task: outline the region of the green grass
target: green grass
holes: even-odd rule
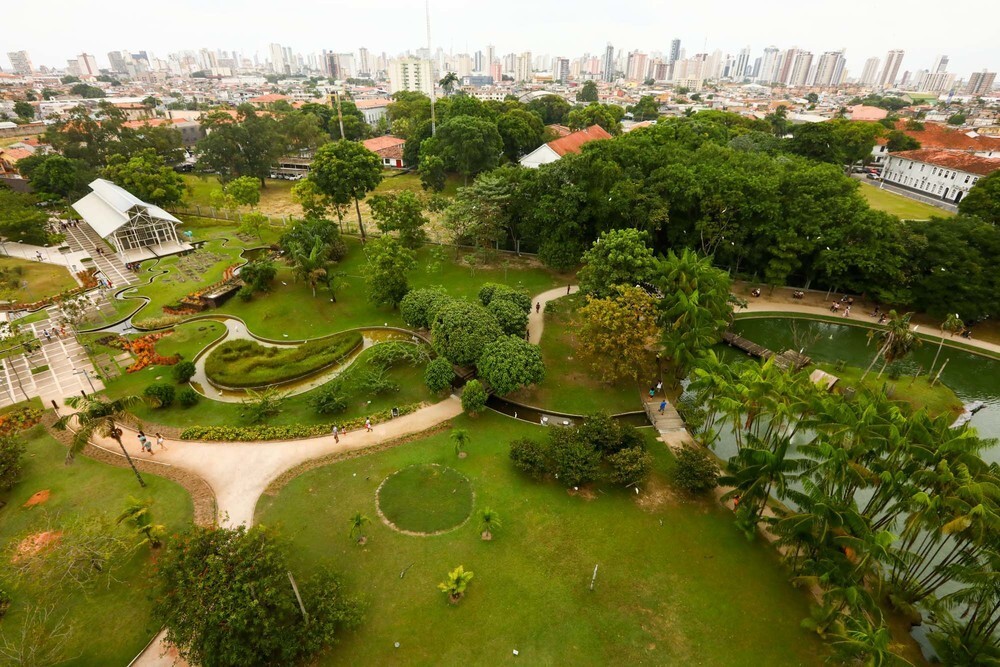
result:
[[[383,483],[378,493],[378,506],[382,513],[393,525],[402,530],[421,533],[434,533],[455,528],[469,517],[473,506],[473,491],[468,479],[453,468],[439,465],[420,464],[407,467],[391,475]]]
[[[241,317],[255,334],[272,339],[302,339],[313,338],[348,329],[374,325],[403,326],[398,310],[369,303],[365,279],[368,269],[363,247],[356,239],[346,238],[349,254],[333,271],[345,273],[346,286],[338,292],[336,302],[331,301],[329,293],[320,289],[314,298],[308,285],[295,279],[289,267],[282,265],[271,293],[255,296],[250,303],[232,299],[215,312],[229,313]],[[464,262],[469,253],[448,248],[425,246],[416,251],[416,268],[408,274],[411,289],[440,285],[453,297],[475,299],[483,282],[499,282],[520,288],[533,295],[563,283],[565,278],[539,265],[536,261],[504,255],[491,261],[489,265],[472,270]],[[303,311],[308,311],[309,317],[302,317]],[[509,263],[506,271],[503,266],[505,260]],[[435,253],[441,256],[440,261],[434,258]]]
[[[192,523],[192,503],[185,490],[172,482],[150,475],[143,475],[148,487],[140,489],[131,471],[112,467],[81,457],[68,467],[64,463],[65,449],[39,426],[24,433],[28,451],[24,458],[25,472],[11,492],[0,492],[0,499],[6,503],[0,510],[0,543],[7,545],[27,534],[63,525],[65,518],[104,512],[117,516],[129,496],[152,500],[151,511],[155,522],[165,525],[171,534]],[[149,614],[152,573],[149,551],[143,547],[118,573],[119,582],[106,589],[99,587],[87,597],[67,587],[55,608],[58,614],[64,613],[73,630],[66,647],[67,664],[98,667],[128,664],[158,630],[161,622]],[[18,589],[13,590],[14,605],[0,624],[0,632],[13,639],[23,623],[26,603],[46,604],[31,581],[21,581]],[[45,503],[28,509],[22,506],[34,492],[49,490],[52,497]]]
[[[904,196],[888,190],[881,189],[860,180],[861,192],[871,208],[895,215],[905,220],[924,220],[934,217],[952,217],[954,213]]]
[[[545,380],[537,385],[520,391],[506,398],[525,404],[571,414],[587,414],[602,410],[612,414],[642,409],[641,396],[642,388],[633,382],[623,381],[610,386],[595,377],[591,360],[587,358],[579,347],[574,320],[576,311],[583,303],[583,297],[577,294],[549,302],[544,313],[545,323],[540,345],[546,370]]]
[[[877,378],[881,364],[877,364],[865,380],[863,385],[872,390],[879,390],[885,385],[890,397],[904,403],[914,410],[926,408],[930,415],[935,416],[947,414],[957,417],[963,410],[963,403],[950,388],[941,383],[932,387],[930,379],[925,374],[915,378],[907,375],[895,380],[890,379],[887,373],[883,373],[881,378]],[[860,385],[861,377],[864,373],[864,369],[851,366],[847,366],[839,370],[833,364],[817,363],[817,367],[839,378],[837,388],[849,387],[856,388]]]
[[[334,415],[322,415],[315,412],[309,404],[309,398],[318,388],[285,399],[280,414],[268,420],[269,425],[315,425],[356,418],[394,407],[435,400],[423,382],[424,364],[412,366],[405,364],[395,366],[388,371],[387,376],[399,389],[373,396],[366,393],[359,385],[361,376],[370,368],[370,357],[373,347],[361,353],[348,369],[346,379],[347,409]],[[246,423],[240,415],[240,403],[224,403],[202,397],[196,405],[188,408],[181,407],[177,402],[166,408],[153,408],[146,405],[137,406],[134,411],[141,420],[164,425],[183,427],[195,425],[208,426],[237,425]],[[172,381],[171,367],[151,366],[135,373],[125,374],[106,383],[106,394],[113,398],[128,395],[141,395],[146,386],[158,381]],[[162,345],[173,336],[167,336],[157,343],[157,351],[162,353]],[[185,327],[204,326],[207,322],[191,322],[180,326]]]
[[[494,664],[514,660],[514,648],[526,664],[820,665],[826,652],[818,639],[798,627],[808,612],[809,596],[790,585],[772,550],[759,542],[749,543],[734,526],[732,515],[713,503],[679,498],[664,480],[673,461],[661,444],[650,442],[657,472],[638,495],[601,484],[585,497],[570,494],[553,483],[534,483],[514,470],[507,457],[508,442],[517,437],[544,437],[544,429],[490,413],[475,420],[460,416],[453,425],[470,430],[469,457],[458,460],[445,432],[395,448],[310,471],[296,478],[276,496],[261,498],[256,519],[278,528],[291,540],[293,566],[304,576],[324,565],[342,574],[349,589],[367,596],[371,603],[359,630],[342,635],[342,641],[319,664]],[[348,537],[351,516],[359,511],[374,516],[376,487],[390,473],[418,462],[451,466],[471,480],[477,510],[487,506],[498,512],[502,523],[491,543],[482,541],[475,521],[435,538],[407,536],[377,522],[369,526],[367,546],[359,548]],[[464,600],[452,607],[436,586],[459,564],[476,573]],[[599,568],[594,591],[588,590],[595,565]]]
[[[233,340],[224,342],[210,352],[205,364],[206,376],[215,383],[227,387],[259,387],[284,382],[303,377],[339,362],[364,343],[361,332],[346,332],[332,337],[286,347],[264,346],[252,340]]]
[[[20,303],[31,303],[76,287],[77,283],[66,267],[5,256],[0,258],[0,287],[5,297]]]

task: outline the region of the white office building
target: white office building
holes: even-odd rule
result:
[[[882,176],[885,182],[957,205],[979,179],[1000,170],[1000,159],[983,158],[966,152],[940,149],[920,149],[889,154]]]

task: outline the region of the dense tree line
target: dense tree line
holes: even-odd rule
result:
[[[508,238],[536,249],[545,263],[561,269],[576,266],[586,248],[605,231],[629,227],[649,233],[655,252],[693,248],[736,273],[772,285],[788,284],[865,293],[882,303],[915,307],[939,316],[957,309],[965,320],[973,320],[1000,313],[1000,279],[985,262],[1000,242],[1000,231],[992,223],[996,196],[975,196],[959,217],[913,224],[869,207],[855,182],[844,174],[843,164],[871,150],[876,132],[869,126],[836,122],[823,130],[799,131],[791,140],[776,139],[769,123],[711,110],[662,122],[607,141],[590,142],[581,152],[535,170],[506,167],[480,175],[469,187],[460,190],[449,214],[454,236],[486,246]],[[984,179],[981,192],[987,192],[992,181]],[[811,151],[823,140],[823,154]]]

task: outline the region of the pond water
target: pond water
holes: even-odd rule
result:
[[[877,350],[867,339],[868,328],[817,321],[777,317],[768,318],[741,319],[736,322],[734,330],[741,335],[774,351],[805,348],[805,354],[817,361],[832,363],[842,360],[852,366],[867,367]],[[961,350],[945,346],[941,352],[937,367],[948,359],[940,379],[966,404],[980,400],[986,405],[972,417],[970,424],[976,428],[982,437],[1000,438],[1000,361]],[[899,363],[904,374],[927,373],[938,347],[932,341],[927,341]],[[984,452],[984,459],[990,462],[1000,462],[1000,445]]]

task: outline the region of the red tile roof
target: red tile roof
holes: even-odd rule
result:
[[[385,150],[405,145],[405,140],[391,135],[385,135],[363,141],[362,143],[368,150],[382,155]],[[385,157],[394,157],[386,154]]]
[[[886,118],[888,114],[886,110],[878,107],[862,105],[856,105],[848,108],[851,120],[858,121],[876,121]]]
[[[925,163],[956,170],[985,176],[1000,170],[1000,159],[991,159],[979,157],[968,152],[927,148],[893,153],[891,157],[897,157]]]
[[[591,141],[611,138],[610,134],[600,126],[596,124],[586,129],[578,131],[547,143],[548,146],[561,157],[568,153],[580,153],[583,145]]]
[[[979,135],[971,138],[964,132],[948,128],[947,126],[935,123],[924,122],[924,130],[906,130],[907,121],[900,120],[895,127],[920,142],[922,148],[930,148],[960,150],[1000,151],[1000,138]]]
[[[155,127],[166,125],[181,124],[192,122],[181,118],[166,119],[160,118],[150,118],[148,119],[143,119],[127,121],[122,124],[125,127],[136,129],[140,128],[144,126]]]
[[[388,98],[379,98],[377,99],[369,99],[353,100],[357,109],[368,109],[385,107],[393,101]]]
[[[32,152],[28,150],[20,148],[7,148],[3,149],[0,149],[0,155],[5,160],[13,164],[22,159],[33,156]]]
[[[292,99],[285,95],[271,93],[251,98],[247,101],[257,104],[263,104]]]

